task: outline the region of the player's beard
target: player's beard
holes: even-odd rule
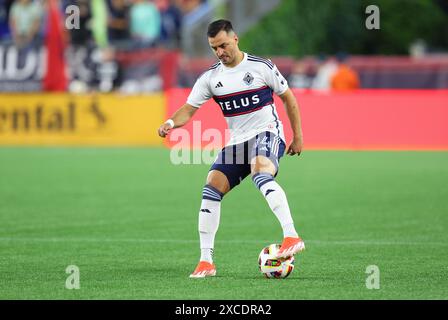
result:
[[[233,60],[229,55],[224,55],[219,58],[222,63],[226,65],[230,64],[234,61]]]

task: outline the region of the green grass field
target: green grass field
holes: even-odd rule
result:
[[[209,165],[172,165],[166,149],[126,148],[0,148],[0,299],[448,299],[448,152],[366,152],[306,151],[300,158],[285,156],[277,179],[287,193],[298,231],[306,242],[307,250],[296,257],[296,269],[288,279],[265,279],[257,269],[258,252],[267,244],[281,241],[281,230],[276,219],[249,178],[224,198],[220,227],[216,240],[215,257],[218,273],[215,278],[195,279],[187,278],[199,259],[197,223],[201,192]],[[65,289],[67,265],[77,265],[80,270],[80,290]],[[377,264],[380,271],[380,289],[366,289],[366,267]]]

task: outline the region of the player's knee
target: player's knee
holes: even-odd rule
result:
[[[223,195],[227,193],[230,189],[230,185],[226,176],[222,172],[215,170],[211,170],[207,178],[206,185],[208,185],[212,187],[222,193]]]
[[[267,157],[263,156],[257,156],[252,159],[251,164],[251,171],[252,175],[254,175],[258,173],[270,173],[271,175],[275,175],[277,169],[275,164],[272,161],[272,160]]]

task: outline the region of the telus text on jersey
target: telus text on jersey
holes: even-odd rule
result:
[[[259,103],[260,101],[260,97],[259,99],[258,95],[254,95],[250,97],[239,98],[241,99],[235,99],[230,101],[218,102],[223,110],[232,110],[237,109],[241,107],[247,107],[249,106],[251,102],[255,105]]]

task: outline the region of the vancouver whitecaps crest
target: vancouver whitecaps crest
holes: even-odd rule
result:
[[[252,73],[247,72],[244,77],[243,80],[247,85],[249,85],[253,82],[254,78],[251,74]]]

